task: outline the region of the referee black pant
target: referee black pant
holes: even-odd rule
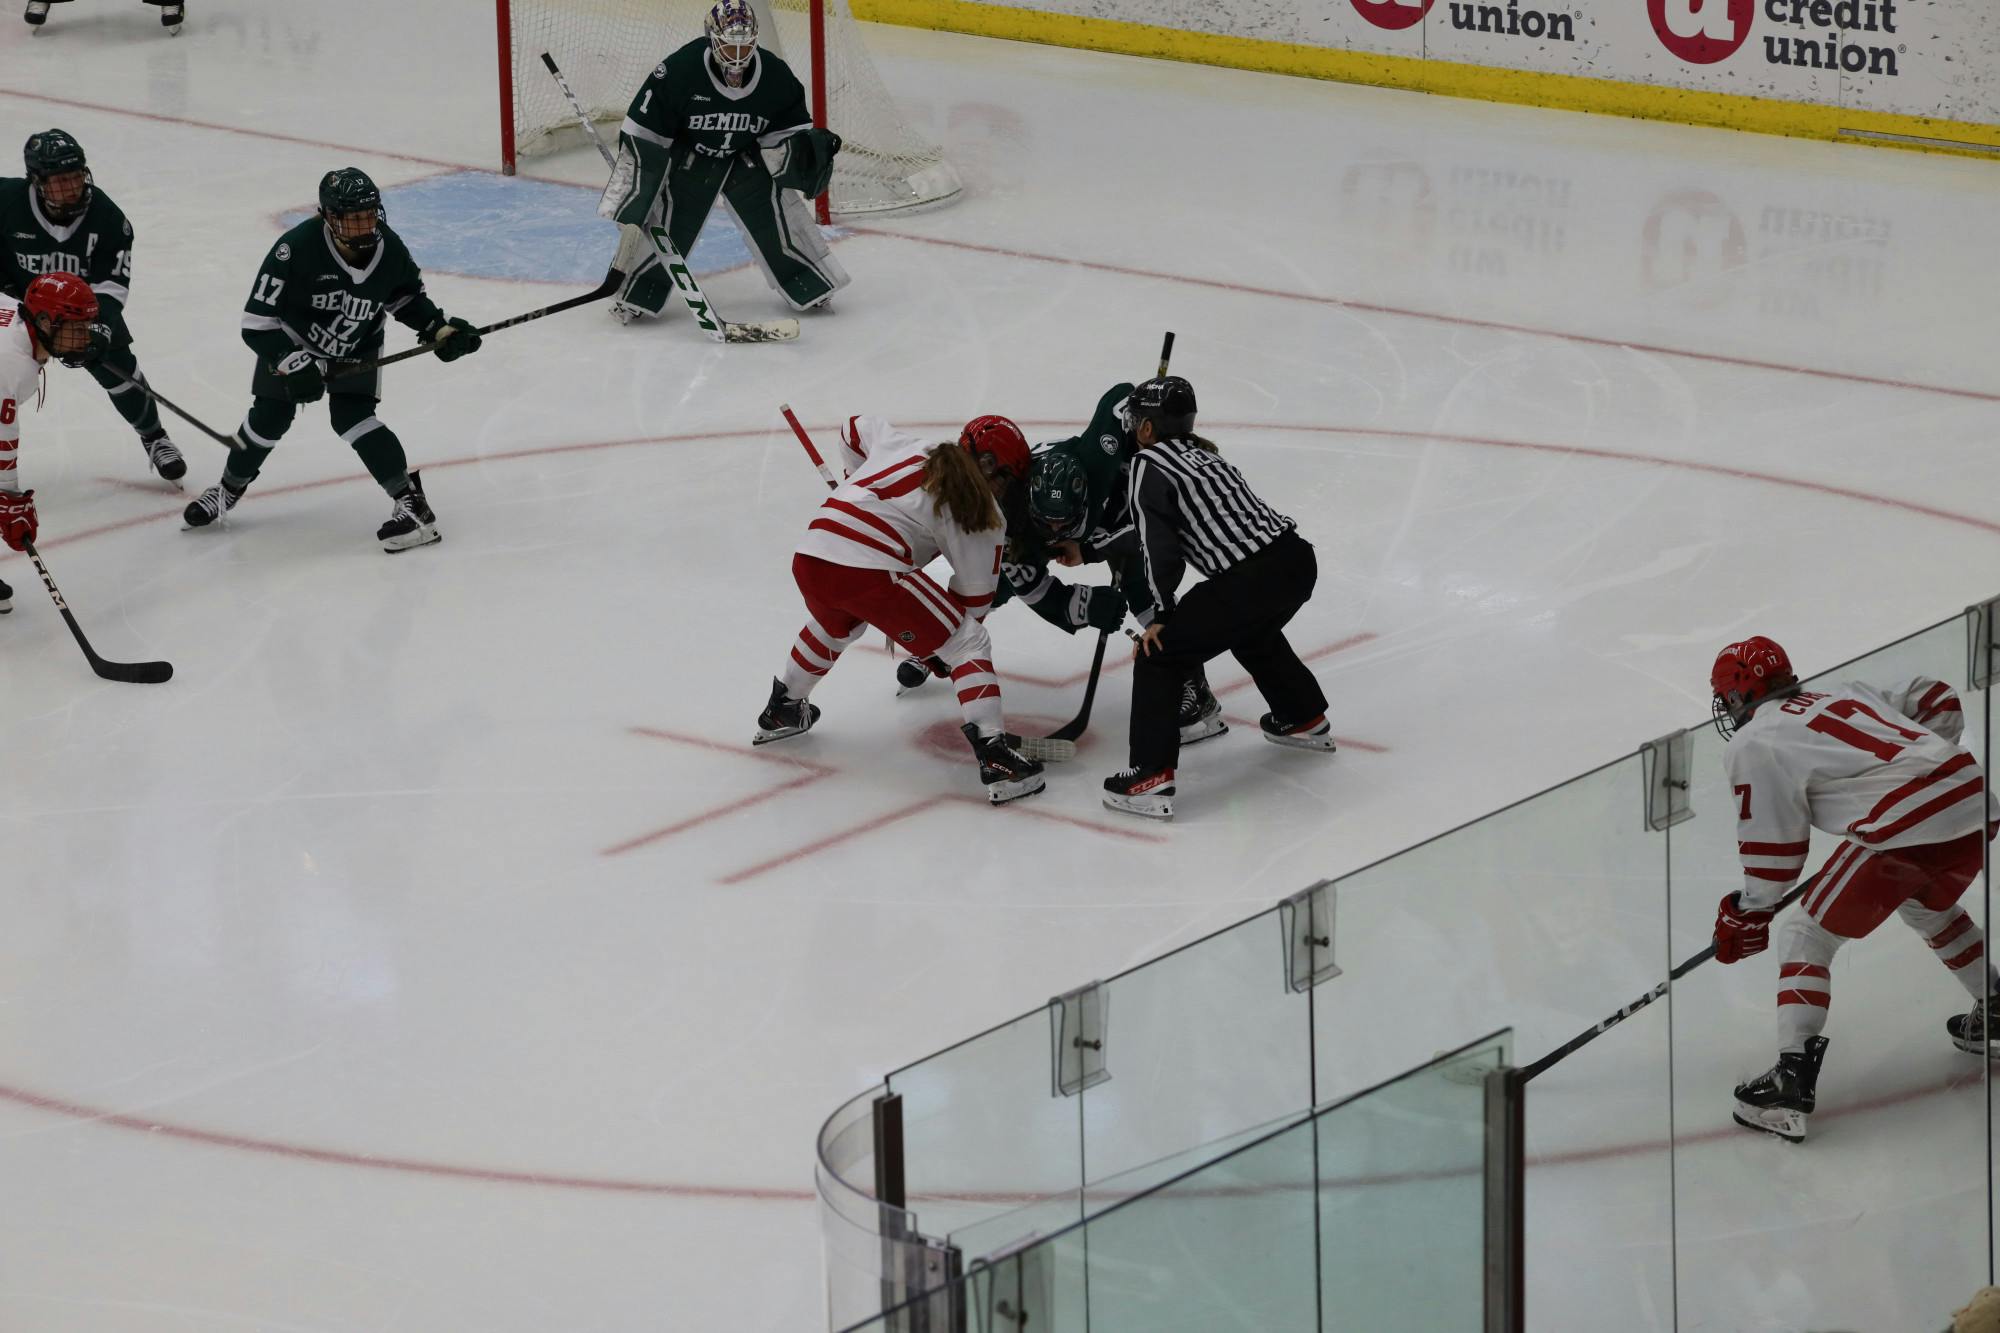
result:
[[[1282,630],[1310,597],[1318,576],[1313,546],[1289,529],[1268,546],[1220,574],[1201,581],[1179,600],[1160,637],[1160,647],[1135,661],[1129,745],[1131,765],[1143,769],[1175,767],[1179,750],[1178,710],[1183,685],[1210,659],[1229,651],[1251,677],[1276,717],[1295,725],[1326,712],[1327,702],[1314,675],[1289,645]]]

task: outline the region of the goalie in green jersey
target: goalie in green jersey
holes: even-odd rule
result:
[[[183,456],[168,436],[136,360],[124,314],[132,279],[133,228],[118,206],[96,186],[82,146],[73,136],[57,128],[29,136],[24,147],[25,178],[0,180],[0,294],[22,300],[28,285],[39,275],[65,272],[79,276],[96,295],[99,310],[86,347],[62,361],[85,370],[107,391],[111,404],[137,435],[150,467],[162,478],[177,485],[187,470]]]
[[[675,283],[644,231],[662,227],[678,254],[687,257],[718,197],[735,217],[768,282],[796,310],[818,307],[849,281],[803,201],[826,190],[840,136],[813,126],[801,84],[784,60],[757,46],[758,20],[746,0],[718,0],[707,16],[704,34],[665,57],[634,97],[620,131],[618,154],[598,212],[640,232],[627,232],[619,262],[631,275],[611,309],[623,321],[662,314]]]
[[[326,397],[330,422],[396,506],[376,535],[384,550],[394,553],[441,540],[434,514],[397,435],[378,416],[381,370],[340,373],[344,363],[375,361],[383,352],[386,320],[393,315],[447,363],[480,349],[482,335],[467,320],[446,317],[426,293],[421,272],[403,241],[384,222],[380,192],[367,175],[351,167],[329,172],[319,184],[319,212],[285,232],[266,255],[241,320],[243,340],[257,356],[251,402],[220,480],[187,506],[183,516],[190,529],[211,526],[233,509],[295,419],[298,407]]]

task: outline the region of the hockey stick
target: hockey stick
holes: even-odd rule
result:
[[[780,411],[811,460],[831,490],[837,489],[839,482],[788,404],[781,404]]]
[[[476,329],[482,336],[537,320],[615,295],[627,276],[614,265],[599,286],[586,293]],[[367,361],[335,363],[328,371],[325,378],[330,381],[374,371],[386,366],[437,350],[439,342],[424,343],[397,353]]]
[[[1712,943],[1672,969],[1666,980],[1563,1045],[1522,1068],[1519,1074],[1523,1083],[1532,1079],[1666,994],[1671,985],[1714,957],[1717,947]],[[1786,894],[1771,908],[1774,916],[1813,888],[1824,874],[1822,870]]]
[[[1079,738],[1087,728],[1097,689],[1110,630],[1101,630],[1086,685],[1086,693],[1079,713],[1068,723],[1041,739],[1046,742],[1069,742],[1074,753],[1073,742]],[[1157,373],[1157,377],[1164,377],[1169,367],[1175,336],[1171,330],[1164,335]],[[1114,571],[1111,587],[1117,588],[1120,580]]]
[[[242,444],[233,437],[217,431],[159,393],[146,381],[129,378],[112,369],[112,374],[129,386],[138,388],[160,406],[170,411],[216,442],[234,451],[242,449]]]
[[[139,684],[164,683],[172,678],[173,666],[165,661],[131,663],[114,662],[103,658],[94,649],[85,635],[32,541],[24,541],[22,549],[34,565],[50,596],[96,675],[107,680]]]
[[[800,326],[796,319],[765,322],[733,323],[716,314],[686,264],[673,245],[664,228],[640,227],[654,246],[696,322],[714,341],[744,343],[790,341],[799,337]],[[616,160],[549,52],[544,52],[541,58],[609,170],[616,171]]]

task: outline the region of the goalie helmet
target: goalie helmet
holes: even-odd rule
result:
[[[1780,645],[1765,636],[1757,636],[1726,646],[1716,657],[1711,673],[1713,719],[1716,730],[1726,741],[1751,719],[1757,707],[1768,698],[1791,692],[1799,683],[1787,655]]]
[[[30,136],[24,146],[23,156],[26,176],[33,186],[42,210],[52,222],[64,223],[80,216],[90,204],[93,184],[84,150],[73,136],[59,129],[51,129]]]
[[[321,180],[318,193],[320,213],[329,231],[346,246],[364,256],[371,255],[381,240],[379,228],[383,213],[380,191],[367,174],[356,168],[348,167],[329,172]]]
[[[757,16],[746,0],[717,0],[708,13],[704,25],[713,59],[732,86],[737,86],[755,58],[759,33]]]
[[[983,415],[968,422],[961,432],[958,443],[971,453],[987,477],[1005,477],[1012,481],[1026,480],[1030,470],[1030,452],[1022,432],[1010,419],[996,415]]]
[[[100,307],[94,291],[80,276],[66,272],[38,275],[28,285],[21,300],[35,338],[47,351],[66,360],[77,355],[89,341],[88,326],[98,318]],[[77,325],[82,333],[68,332],[64,325]]]
[[[1190,382],[1179,376],[1163,376],[1150,379],[1136,386],[1128,401],[1128,409],[1135,434],[1141,421],[1152,421],[1155,440],[1185,437],[1192,433],[1196,414],[1196,398]]]
[[[1050,451],[1039,454],[1033,459],[1028,491],[1028,511],[1031,518],[1044,532],[1058,539],[1076,539],[1081,537],[1087,522],[1089,493],[1088,477],[1081,465],[1069,453]]]

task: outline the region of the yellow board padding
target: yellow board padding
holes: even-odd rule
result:
[[[1778,134],[1985,157],[1994,156],[1968,144],[2000,148],[2000,126],[1544,72],[1531,72],[1221,35],[962,0],[850,0],[858,19],[1023,41],[1495,101]],[[1928,141],[1917,143],[1853,135],[1858,131],[1866,135],[1893,135]]]

